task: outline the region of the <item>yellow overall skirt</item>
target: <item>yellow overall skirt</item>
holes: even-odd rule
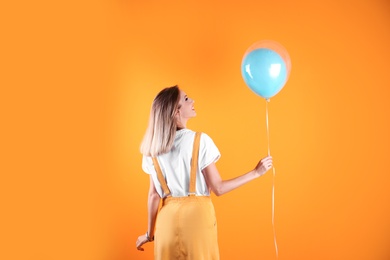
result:
[[[219,251],[217,237],[217,225],[214,207],[209,196],[195,196],[196,178],[200,133],[196,133],[191,164],[191,169],[189,193],[188,197],[167,197],[163,199],[162,207],[157,216],[155,233],[154,250],[155,260],[219,260]],[[166,195],[171,193],[162,174],[161,169],[156,158],[153,159],[159,181]]]

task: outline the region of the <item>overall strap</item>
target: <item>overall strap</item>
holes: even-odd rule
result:
[[[189,196],[194,196],[196,193],[196,176],[198,165],[198,160],[200,141],[201,132],[196,132],[194,140],[192,157],[191,164],[190,182],[189,191]]]
[[[153,157],[152,158],[153,162],[156,172],[157,172],[157,176],[164,193],[165,194],[168,196],[172,193],[171,192],[168,187],[164,177],[163,175],[159,164],[157,158]]]

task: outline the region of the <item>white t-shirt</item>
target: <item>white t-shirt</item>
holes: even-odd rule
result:
[[[157,157],[161,170],[173,197],[179,197],[188,196],[189,190],[189,181],[190,176],[191,162],[195,132],[188,129],[182,129],[176,132],[175,140],[172,148],[170,152],[157,156]],[[198,162],[196,181],[196,196],[209,196],[210,192],[203,175],[201,171],[206,167],[220,158],[220,153],[213,141],[206,133],[201,133]],[[161,197],[165,197],[167,194],[164,194],[156,173],[153,163],[152,158],[147,156],[143,156],[142,164],[142,168],[146,173],[151,174],[155,186],[158,193]]]

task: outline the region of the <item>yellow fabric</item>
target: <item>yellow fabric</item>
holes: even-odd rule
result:
[[[168,187],[164,177],[161,170],[160,166],[157,160],[157,158],[153,157],[152,158],[155,169],[157,173],[158,181],[159,179],[160,184],[162,187],[164,194],[168,196],[171,193]]]
[[[219,260],[219,251],[217,237],[217,223],[213,204],[210,197],[200,196],[189,196],[187,197],[171,197],[164,199],[162,208],[158,214],[155,232],[154,250],[155,260]]]
[[[200,132],[196,132],[194,140],[192,157],[191,166],[189,193],[191,193],[188,195],[195,195],[196,189],[196,176],[198,165],[198,160],[200,141],[200,137],[201,133]]]

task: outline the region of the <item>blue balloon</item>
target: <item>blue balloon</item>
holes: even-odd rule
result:
[[[269,99],[278,93],[284,86],[287,80],[287,70],[286,65],[282,57],[276,52],[270,49],[264,48],[259,48],[248,53],[243,59],[241,69],[242,76],[245,82],[251,90],[265,99]]]

